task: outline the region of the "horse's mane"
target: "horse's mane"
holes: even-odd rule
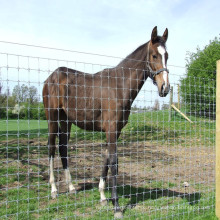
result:
[[[147,53],[147,44],[151,41],[149,41],[145,43],[140,46],[136,49],[124,59],[118,64],[118,67],[120,67],[124,65],[126,63],[133,60],[133,61],[137,60],[141,61],[140,60],[144,61],[143,57],[144,58],[145,58]],[[158,37],[154,40],[153,44],[159,43],[160,44],[166,49],[166,43],[163,37],[159,36],[156,36]]]
[[[136,49],[130,54],[119,63],[117,67],[121,67],[122,66],[126,63],[132,61],[137,61],[141,60],[141,56],[143,55],[143,50],[145,49],[148,42],[140,46]]]

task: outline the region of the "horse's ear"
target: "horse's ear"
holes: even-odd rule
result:
[[[164,30],[163,38],[165,42],[167,41],[168,37],[168,29],[166,28],[165,32]]]
[[[156,25],[152,31],[151,38],[152,43],[154,43],[156,41],[157,37],[157,27]]]

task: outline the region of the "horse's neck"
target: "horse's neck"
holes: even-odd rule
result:
[[[137,48],[133,53],[128,56],[122,61],[114,68],[109,71],[108,74],[112,76],[109,78],[111,78],[116,81],[113,85],[117,85],[116,87],[121,88],[119,91],[123,92],[122,96],[124,100],[128,100],[128,104],[132,104],[138,93],[142,87],[147,77],[146,76],[145,71],[146,67],[147,51],[147,43]],[[106,74],[106,70],[105,73],[103,74]]]
[[[137,69],[129,70],[130,73],[128,74],[130,75],[126,80],[126,84],[127,84],[129,89],[128,94],[129,92],[130,99],[132,99],[132,103],[141,89],[143,85],[147,78],[143,67],[139,69]]]
[[[145,67],[144,62],[139,62],[139,65],[136,61],[134,65],[125,65],[120,67],[116,67],[112,72],[112,74],[116,74],[111,76],[116,79],[117,88],[122,88],[118,91],[123,93],[122,96],[124,101],[124,105],[126,103],[131,105],[139,92],[141,89],[146,79]],[[127,100],[128,102],[125,101]]]
[[[122,68],[123,70],[123,77],[125,78],[125,82],[124,87],[130,89],[126,92],[130,93],[131,96],[135,98],[142,87],[146,79],[146,75],[145,72],[146,66],[147,52],[148,46],[147,48],[148,43],[146,43],[141,46],[123,60],[116,68]]]

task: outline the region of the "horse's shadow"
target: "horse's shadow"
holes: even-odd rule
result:
[[[126,185],[128,186],[119,187],[118,192],[119,196],[122,196],[126,198],[130,198],[129,202],[125,205],[124,211],[125,213],[126,209],[135,207],[137,204],[142,203],[147,200],[154,200],[158,199],[162,197],[176,197],[184,199],[186,199],[189,205],[194,205],[198,203],[201,197],[201,193],[197,192],[191,193],[184,193],[173,190],[160,188],[150,188],[152,189],[140,187],[135,187],[130,185]]]
[[[140,203],[142,203],[145,201],[150,200],[154,200],[158,199],[162,197],[169,197],[186,199],[189,205],[193,205],[197,204],[200,200],[201,196],[201,193],[197,192],[189,193],[184,193],[173,190],[160,188],[153,188],[135,187],[131,185],[126,185],[117,187],[118,189],[118,194],[119,198],[131,198],[128,202],[124,207],[123,213],[124,212],[128,209],[132,209],[133,208]],[[79,191],[83,190],[87,190],[98,187],[98,183],[88,184],[89,183],[82,185],[85,187],[80,188]],[[111,187],[107,187],[106,191],[107,191],[110,196],[111,193]],[[112,201],[109,197],[108,202]]]

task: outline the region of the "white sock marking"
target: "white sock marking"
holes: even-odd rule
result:
[[[51,185],[51,194],[58,191],[57,190],[55,183],[54,170],[53,172],[54,166],[54,159],[51,155],[50,162],[50,180],[49,181]]]
[[[104,192],[105,186],[105,182],[102,177],[101,179],[100,177],[99,188],[99,189],[101,200],[102,201],[106,200],[106,199]]]
[[[75,188],[72,183],[71,175],[69,169],[68,168],[64,170],[65,174],[65,179],[66,183],[68,186],[70,192],[75,190]]]

